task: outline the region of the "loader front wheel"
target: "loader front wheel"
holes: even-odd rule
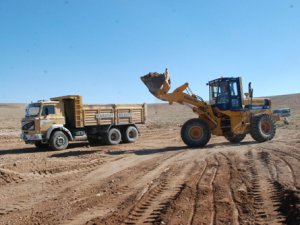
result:
[[[181,137],[183,141],[187,146],[192,147],[204,147],[208,142],[210,140],[211,134],[209,127],[206,122],[200,119],[191,119],[184,123],[181,130]]]
[[[264,142],[273,139],[274,135],[275,137],[276,130],[276,126],[274,121],[270,115],[266,114],[262,114],[262,115],[252,117],[251,123],[250,126],[250,133],[253,139],[259,142]]]
[[[246,134],[233,134],[231,133],[224,136],[230,143],[240,143],[246,136]]]

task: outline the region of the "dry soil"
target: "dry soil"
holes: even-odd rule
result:
[[[239,144],[230,144],[222,137],[213,137],[204,149],[190,149],[185,146],[180,137],[180,127],[185,120],[194,116],[189,108],[177,105],[171,106],[164,104],[149,105],[148,123],[140,128],[141,135],[137,143],[114,146],[89,146],[87,142],[71,144],[69,149],[62,151],[38,151],[30,145],[26,145],[18,138],[20,121],[25,105],[9,104],[0,104],[0,224],[47,224],[51,225],[60,224],[70,225],[81,224],[91,225],[98,224],[213,224],[300,224],[300,94],[296,95],[273,97],[274,107],[291,107],[294,113],[288,126],[279,121],[276,136],[272,141],[261,143],[254,142],[249,135]]]

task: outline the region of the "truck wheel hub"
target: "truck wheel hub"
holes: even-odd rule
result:
[[[60,146],[65,144],[66,141],[65,140],[63,137],[59,136],[56,141],[56,144]]]
[[[119,139],[119,135],[117,133],[113,133],[111,136],[111,138],[114,142],[115,141]]]
[[[134,131],[130,131],[129,134],[130,139],[131,138],[135,138],[136,136],[135,132]]]

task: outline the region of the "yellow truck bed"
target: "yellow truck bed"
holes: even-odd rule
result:
[[[144,104],[123,104],[125,105],[117,104],[111,104],[109,105],[83,105],[83,111],[82,109],[83,117],[83,126],[105,125],[114,124],[118,125],[123,124],[128,124],[132,123],[137,124],[145,123],[146,115],[145,116],[146,109],[145,111],[146,105]]]
[[[69,95],[67,96],[63,96],[51,98],[52,101],[57,101],[61,102],[64,106],[64,114],[66,118],[66,122],[74,127],[79,128],[88,126],[105,125],[116,124],[114,125],[129,124],[140,124],[145,123],[146,117],[146,104],[117,104],[95,105],[82,105],[82,97],[78,95]]]

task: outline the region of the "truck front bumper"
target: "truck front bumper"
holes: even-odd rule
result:
[[[31,143],[37,141],[42,141],[42,134],[21,134],[20,138],[24,140],[26,144],[27,143]]]

